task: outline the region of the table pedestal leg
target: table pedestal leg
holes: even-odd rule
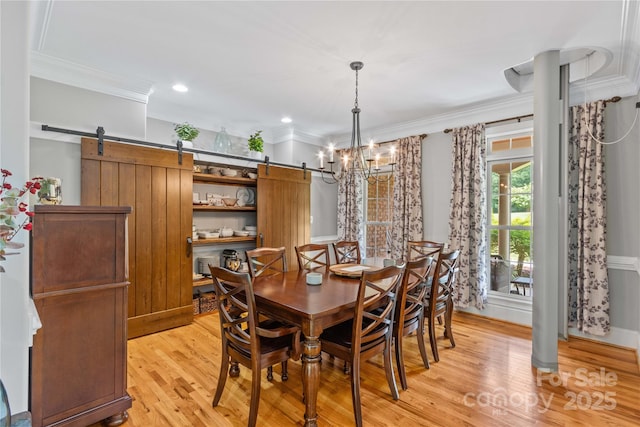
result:
[[[305,338],[303,345],[302,364],[303,362],[303,386],[305,406],[305,427],[317,427],[317,412],[316,407],[319,384],[321,353],[321,345],[317,336],[310,336]]]

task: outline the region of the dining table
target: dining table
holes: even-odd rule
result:
[[[253,284],[257,307],[260,312],[277,319],[299,326],[303,336],[301,359],[305,408],[304,426],[317,426],[317,398],[320,384],[321,336],[324,329],[353,318],[360,279],[355,275],[337,275],[328,270],[319,271],[322,275],[321,285],[308,285],[306,277],[308,271],[290,271],[273,275],[256,277]]]

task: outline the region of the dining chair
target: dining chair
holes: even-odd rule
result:
[[[334,251],[335,259],[337,264],[353,263],[360,264],[361,262],[361,255],[358,241],[339,241],[332,244]]]
[[[433,241],[423,240],[425,241],[408,241],[408,260],[413,260],[420,257],[425,257],[432,256],[436,261],[439,255],[442,251],[444,247],[444,243],[437,242]]]
[[[349,362],[351,366],[350,370],[352,399],[355,420],[358,427],[362,426],[362,411],[360,397],[360,371],[361,363],[380,353],[384,355],[384,365],[386,377],[393,399],[398,400],[399,396],[394,374],[391,356],[391,345],[393,324],[396,301],[401,286],[405,265],[400,266],[390,266],[379,270],[363,272],[359,285],[353,319],[329,328],[324,331],[321,336],[321,349],[329,354]]]
[[[460,250],[454,250],[453,252],[441,253],[434,268],[433,279],[429,290],[425,307],[425,316],[427,320],[430,342],[431,347],[435,362],[439,361],[435,323],[437,317],[444,316],[444,336],[449,339],[452,348],[456,347],[451,324],[453,309],[453,290],[459,269],[458,265]]]
[[[297,257],[299,269],[304,270],[312,271],[324,269],[326,270],[330,265],[330,258],[328,246],[327,244],[306,244],[304,245],[296,246],[295,249]]]
[[[407,262],[400,293],[397,301],[393,333],[393,338],[397,368],[403,390],[408,389],[403,353],[403,338],[415,332],[424,367],[429,370],[429,361],[426,349],[424,329],[426,295],[428,290],[428,277],[434,265],[433,256],[428,256]]]
[[[260,394],[261,370],[278,363],[282,363],[282,380],[286,382],[286,363],[289,358],[297,360],[300,354],[300,329],[295,326],[287,325],[271,320],[259,321],[251,277],[247,273],[237,272],[218,267],[210,266],[218,307],[221,331],[222,351],[222,358],[216,391],[212,403],[213,408],[218,405],[226,382],[230,361],[239,363],[252,370],[251,396],[248,426],[252,427],[256,425]],[[232,370],[233,364],[229,370],[229,376],[238,376]]]
[[[270,275],[282,273],[287,271],[287,264],[285,247],[276,248],[262,247],[253,250],[249,250],[245,252],[251,278],[254,278],[263,275]]]

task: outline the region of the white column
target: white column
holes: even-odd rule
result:
[[[534,59],[534,206],[533,219],[535,266],[535,290],[533,294],[532,333],[532,351],[531,362],[534,367],[544,370],[557,371],[558,367],[558,300],[558,281],[559,185],[560,109],[560,96],[559,83],[560,79],[559,50],[554,50],[538,54]]]
[[[30,2],[4,2],[0,3],[0,165],[14,173],[10,182],[14,185],[22,185],[29,177],[29,16]],[[3,263],[6,273],[0,273],[0,376],[7,389],[11,407],[13,413],[25,411],[28,405],[28,350],[31,337],[29,315],[29,233],[21,232],[15,240],[26,244],[19,254],[10,256]]]

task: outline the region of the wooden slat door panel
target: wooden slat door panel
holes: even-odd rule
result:
[[[297,270],[295,247],[310,242],[310,193],[311,173],[302,170],[262,165],[258,165],[257,202],[257,217],[258,231],[263,237],[262,246],[271,247],[285,246],[289,270]]]
[[[193,155],[184,153],[181,166],[176,151],[158,149],[105,141],[103,155],[97,155],[97,140],[82,138],[82,181],[81,198],[83,205],[109,206],[124,205],[134,207],[129,219],[128,240],[129,278],[131,282],[128,305],[128,329],[130,338],[190,323],[193,317],[192,300],[192,255],[186,239],[191,236],[192,218],[192,183]]]

